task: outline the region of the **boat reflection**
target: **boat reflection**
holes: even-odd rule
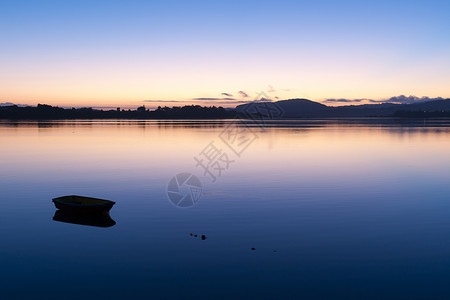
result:
[[[75,224],[92,226],[101,227],[110,227],[115,225],[117,223],[110,217],[109,213],[91,214],[79,214],[71,212],[60,210],[56,210],[53,220],[62,222]]]

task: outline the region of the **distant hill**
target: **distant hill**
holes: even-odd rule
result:
[[[323,104],[306,99],[291,99],[289,100],[283,100],[275,102],[276,107],[280,108],[280,116],[287,118],[293,118],[310,117],[318,115],[323,112],[329,109],[329,107]],[[259,103],[257,102],[252,103],[240,105],[235,108],[238,113],[250,114],[262,109],[266,109],[264,102]],[[260,107],[261,109],[257,108]]]
[[[279,108],[282,112],[279,117],[282,118],[306,118],[329,117],[393,117],[398,111],[421,112],[450,112],[450,99],[416,103],[412,104],[400,104],[386,103],[342,106],[337,107],[327,106],[323,104],[305,99],[291,99],[274,102],[271,102],[272,109]],[[254,102],[237,106],[236,111],[242,115],[249,115],[256,114],[260,111],[264,112],[267,108],[267,102]]]
[[[285,117],[297,116],[304,115],[302,116],[310,115],[325,111],[329,109],[326,105],[305,99],[292,99],[279,101],[276,103],[281,107],[284,112]]]

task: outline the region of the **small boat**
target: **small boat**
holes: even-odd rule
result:
[[[99,199],[95,198],[72,195],[70,196],[66,196],[55,198],[52,200],[54,203],[56,208],[62,210],[70,212],[79,213],[104,213],[109,211],[115,203],[115,202],[107,200]]]

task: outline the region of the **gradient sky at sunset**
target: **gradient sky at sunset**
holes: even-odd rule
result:
[[[382,99],[402,94],[435,97],[450,97],[449,85],[450,79],[450,1],[220,1],[97,1],[41,1],[1,0],[0,6],[0,102],[34,105],[40,103],[63,106],[134,107],[145,104],[149,107],[190,103],[206,105],[215,104],[229,106],[253,99],[262,90],[273,99],[304,98],[319,101],[329,98],[361,98]]]

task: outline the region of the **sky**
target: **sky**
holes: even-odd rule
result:
[[[450,1],[444,1],[210,1],[190,1],[172,0],[160,1],[112,0],[42,1],[0,0],[0,102],[34,105],[41,103],[61,106],[126,107],[191,104],[232,106],[256,99],[262,93],[271,99],[306,98],[315,101],[330,99],[385,99],[398,95],[438,97],[450,97]]]

